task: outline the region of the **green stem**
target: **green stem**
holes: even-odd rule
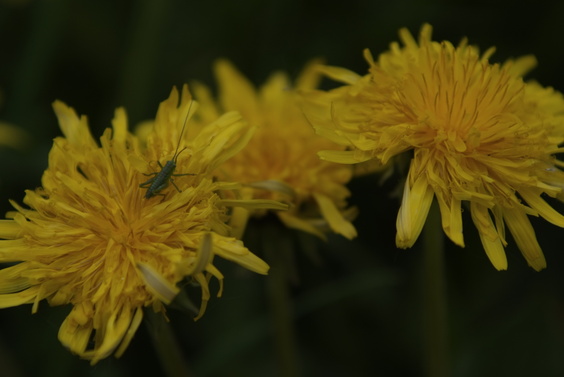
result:
[[[266,279],[267,298],[269,302],[271,324],[274,334],[275,350],[280,368],[280,376],[298,376],[299,372],[297,352],[297,346],[292,301],[289,289],[290,260],[291,244],[288,240],[289,236],[287,231],[274,224],[267,224],[263,233],[263,248],[266,261],[272,266]]]
[[[193,375],[186,364],[170,325],[165,319],[162,313],[155,313],[152,309],[148,308],[144,312],[145,323],[164,371],[168,377],[188,377]]]
[[[433,203],[428,215],[423,232],[423,276],[423,308],[425,360],[427,376],[432,377],[445,377],[449,375],[448,349],[448,333],[446,291],[444,257],[444,236],[442,232],[441,217],[437,204]]]

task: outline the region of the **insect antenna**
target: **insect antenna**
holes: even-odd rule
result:
[[[176,164],[178,155],[187,147],[183,148],[179,153],[178,150],[182,140],[182,137],[186,127],[190,113],[191,108],[194,101],[195,100],[191,99],[190,102],[186,116],[184,120],[184,123],[180,133],[176,149],[172,159]]]

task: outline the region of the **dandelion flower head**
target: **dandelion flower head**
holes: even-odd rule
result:
[[[364,55],[370,67],[367,75],[361,76],[344,68],[324,67],[324,73],[346,85],[329,92],[310,92],[305,97],[305,111],[318,133],[351,149],[347,151],[325,151],[320,154],[327,160],[349,164],[375,159],[385,164],[394,156],[407,151],[413,153],[397,221],[396,246],[403,248],[411,247],[419,236],[434,197],[439,204],[444,232],[457,245],[464,246],[462,219],[462,203],[467,206],[489,259],[496,269],[507,269],[505,225],[509,229],[517,245],[530,266],[539,271],[546,266],[545,259],[528,216],[539,216],[560,227],[564,227],[564,217],[545,200],[549,197],[561,199],[564,185],[563,163],[555,157],[564,139],[564,101],[561,93],[533,82],[524,82],[522,77],[537,63],[532,56],[526,56],[500,64],[489,63],[493,47],[482,54],[464,39],[457,47],[447,41],[439,42],[431,41],[431,25],[423,25],[418,41],[405,29],[400,30],[401,45],[395,42],[376,61],[367,49]]]
[[[290,210],[277,212],[277,216],[286,226],[314,234],[323,238],[326,231],[331,230],[350,239],[356,236],[356,230],[349,220],[354,216],[354,208],[347,209],[346,198],[351,194],[345,186],[352,177],[351,167],[320,160],[317,151],[331,147],[333,143],[315,134],[299,106],[297,100],[297,90],[316,88],[321,76],[314,68],[316,64],[312,63],[306,67],[293,85],[283,72],[273,73],[264,85],[257,89],[227,60],[218,60],[215,65],[215,73],[219,88],[218,100],[213,99],[207,87],[195,86],[195,96],[201,103],[198,115],[204,124],[224,111],[239,111],[245,120],[256,127],[255,133],[245,148],[217,170],[216,174],[221,180],[241,182],[248,186],[240,192],[246,198],[254,198],[278,200],[290,204]],[[242,230],[246,221],[242,216],[239,220]],[[254,211],[254,216],[261,216],[265,211]]]
[[[90,134],[86,119],[60,101],[53,103],[64,137],[56,137],[49,155],[49,164],[43,176],[41,188],[26,191],[24,202],[26,207],[13,203],[16,209],[0,222],[0,261],[13,264],[0,271],[0,308],[32,303],[32,311],[36,313],[40,301],[44,299],[52,306],[69,304],[73,307],[59,329],[59,340],[73,352],[94,363],[114,352],[117,357],[125,350],[141,321],[144,309],[162,312],[179,291],[178,284],[189,278],[201,285],[202,297],[201,316],[210,295],[208,283],[212,276],[222,281],[223,277],[213,264],[214,254],[233,261],[264,275],[269,267],[245,248],[242,242],[229,236],[226,207],[216,192],[230,187],[211,179],[208,173],[240,149],[251,130],[237,113],[228,113],[212,122],[194,139],[180,138],[183,128],[197,107],[185,86],[180,101],[177,89],[159,107],[152,132],[142,141],[127,131],[126,112],[121,108],[116,111],[112,129],[106,129],[98,144]],[[160,171],[159,163],[172,159],[180,139],[180,147],[177,157],[177,172],[194,174],[173,177],[179,190],[170,185],[149,199],[145,198],[146,190],[138,186],[149,178],[144,175]]]

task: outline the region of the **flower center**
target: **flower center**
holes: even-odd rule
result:
[[[438,128],[432,141],[432,145],[436,148],[443,149],[448,152],[463,153],[469,153],[474,151],[480,144],[480,132],[476,127],[472,127],[468,130],[461,130],[458,128]]]

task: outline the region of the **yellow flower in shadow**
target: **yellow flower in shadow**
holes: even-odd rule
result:
[[[210,295],[208,283],[212,276],[222,282],[223,276],[213,263],[215,255],[235,262],[257,273],[266,274],[269,266],[249,251],[241,242],[230,236],[227,224],[228,210],[217,192],[237,186],[212,180],[209,173],[244,146],[252,130],[237,112],[228,113],[207,125],[197,137],[190,139],[182,130],[197,107],[185,86],[180,101],[177,89],[159,107],[153,129],[143,141],[128,132],[125,110],[116,110],[112,129],[107,129],[100,139],[100,145],[91,137],[85,116],[78,117],[74,110],[57,100],[53,105],[64,136],[56,138],[49,155],[49,165],[43,176],[41,188],[26,191],[25,207],[13,203],[16,209],[0,222],[0,262],[17,263],[0,271],[0,308],[33,303],[32,312],[37,311],[39,302],[44,299],[51,305],[72,304],[72,310],[60,327],[59,340],[73,352],[94,363],[111,354],[122,355],[141,321],[144,309],[165,313],[165,305],[171,302],[179,291],[179,284],[187,279],[199,283],[202,294],[202,303],[198,317],[202,315]],[[160,173],[159,164],[173,159],[177,148],[177,167],[173,174],[194,174],[172,177],[176,186],[161,187],[150,199],[145,198],[146,190],[139,186],[149,178],[143,174]]]
[[[299,106],[297,100],[297,90],[314,89],[317,85],[321,75],[314,69],[315,64],[308,65],[293,85],[285,74],[280,72],[272,74],[265,84],[257,89],[227,61],[219,59],[214,66],[219,88],[218,100],[213,99],[208,89],[202,85],[194,86],[194,93],[201,106],[196,116],[204,125],[225,111],[237,111],[256,129],[246,148],[222,165],[215,173],[219,180],[240,182],[247,186],[240,191],[243,199],[267,199],[281,201],[291,205],[288,211],[277,212],[277,216],[286,226],[314,234],[324,239],[326,231],[333,231],[350,239],[356,236],[356,230],[349,220],[355,216],[355,208],[347,208],[346,198],[351,194],[345,186],[352,177],[352,168],[320,160],[317,154],[319,150],[334,147],[333,143],[315,134]],[[250,212],[235,210],[232,224],[242,234]],[[261,216],[265,211],[253,211],[250,215]]]
[[[420,234],[433,199],[438,199],[444,232],[457,245],[464,246],[462,220],[462,202],[467,203],[473,221],[479,232],[484,248],[495,269],[507,269],[505,225],[509,229],[516,243],[530,266],[537,270],[544,268],[546,263],[528,216],[540,216],[557,226],[564,227],[564,218],[544,200],[545,196],[563,198],[564,174],[560,168],[564,165],[554,155],[563,151],[559,146],[564,140],[564,102],[562,94],[533,82],[525,83],[521,77],[537,63],[530,55],[498,65],[489,63],[493,48],[482,54],[465,40],[455,47],[449,42],[431,41],[432,26],[424,24],[417,42],[405,28],[399,32],[403,45],[395,43],[375,60],[367,49],[364,55],[370,66],[368,75],[362,76],[343,68],[323,67],[325,74],[347,85],[328,92],[312,91],[304,95],[304,110],[319,134],[351,149],[346,151],[325,151],[320,155],[327,160],[350,164],[376,159],[385,165],[393,156],[409,151],[413,154],[397,222],[397,246],[403,248],[411,247]]]

